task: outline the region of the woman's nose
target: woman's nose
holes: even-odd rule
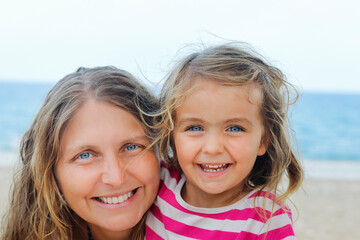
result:
[[[102,178],[102,182],[109,185],[118,185],[122,183],[125,179],[125,167],[121,166],[121,160],[119,156],[113,155],[112,156],[108,156],[104,157],[103,168]]]
[[[203,152],[210,155],[219,154],[223,152],[224,151],[224,147],[223,140],[221,136],[221,134],[215,133],[208,133],[204,140],[203,147]]]

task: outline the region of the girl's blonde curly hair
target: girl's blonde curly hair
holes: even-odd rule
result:
[[[296,88],[287,81],[283,73],[277,68],[270,65],[258,54],[248,46],[236,43],[231,43],[207,48],[191,54],[181,60],[170,73],[165,82],[160,95],[160,104],[162,108],[159,114],[157,124],[158,134],[157,140],[159,145],[160,157],[168,163],[180,169],[178,161],[172,133],[173,133],[176,116],[175,111],[194,87],[195,79],[205,79],[222,85],[235,86],[254,84],[262,91],[262,98],[260,104],[260,113],[265,131],[264,136],[265,140],[268,145],[265,155],[257,157],[254,167],[244,181],[244,188],[238,191],[247,191],[255,189],[274,191],[278,197],[276,201],[286,200],[288,196],[300,187],[303,177],[303,170],[291,144],[290,135],[291,129],[288,122],[288,114],[289,106],[297,100],[298,94]],[[280,183],[285,174],[288,181],[285,191],[281,193],[277,192]]]

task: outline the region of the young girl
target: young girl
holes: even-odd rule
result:
[[[294,239],[291,213],[284,203],[288,196],[300,187],[302,179],[302,170],[298,160],[293,151],[290,141],[287,114],[289,95],[291,86],[279,69],[269,65],[254,53],[229,44],[213,47],[190,55],[181,61],[169,76],[163,87],[161,95],[161,103],[163,107],[159,124],[159,140],[160,155],[166,162],[161,171],[161,188],[147,219],[146,235],[148,239]],[[281,192],[279,187],[283,177],[287,178],[285,191]]]
[[[148,126],[152,124],[152,117],[142,116],[139,108],[157,112],[158,100],[128,72],[111,67],[99,67],[91,69],[80,68],[77,72],[72,73],[60,80],[49,93],[30,128],[22,139],[20,152],[22,164],[14,186],[9,210],[3,223],[0,240],[43,240],[48,239],[65,240],[74,239],[79,240],[92,239],[97,240],[144,239],[144,215],[155,199],[159,183],[159,165],[154,151],[150,148],[152,131]]]

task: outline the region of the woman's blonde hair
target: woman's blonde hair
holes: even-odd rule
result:
[[[71,239],[87,239],[86,224],[77,214],[70,209],[60,191],[54,173],[54,168],[59,156],[60,141],[65,129],[77,110],[90,98],[100,101],[111,103],[129,112],[141,122],[150,138],[154,131],[148,127],[152,125],[154,119],[149,116],[143,116],[139,108],[148,112],[156,112],[158,108],[158,101],[137,79],[127,72],[110,66],[89,69],[81,68],[77,71],[68,75],[59,81],[48,94],[42,106],[29,129],[22,139],[20,148],[21,168],[14,181],[10,207],[5,217],[2,225],[3,229],[1,240],[52,239],[66,240]],[[139,224],[133,228],[132,239],[143,239],[144,233],[144,222],[142,219]]]
[[[290,140],[290,133],[291,129],[288,124],[288,107],[298,99],[298,93],[294,86],[290,84],[280,70],[265,62],[262,57],[246,45],[235,43],[230,43],[207,48],[189,55],[176,64],[175,68],[171,71],[165,82],[160,95],[161,106],[160,117],[157,123],[160,157],[168,163],[180,169],[172,134],[176,117],[175,110],[183,101],[196,85],[194,83],[198,78],[216,82],[221,85],[240,86],[253,84],[261,90],[262,94],[260,101],[261,117],[265,131],[263,139],[267,144],[267,152],[262,156],[257,157],[253,169],[244,181],[244,188],[239,190],[249,191],[255,189],[276,191],[285,172],[288,179],[288,183],[284,192],[278,195],[277,201],[285,200],[288,196],[300,187],[303,176],[303,170],[293,149]]]

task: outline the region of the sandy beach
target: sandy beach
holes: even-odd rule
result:
[[[307,240],[313,239],[316,240],[320,239],[335,240],[351,240],[359,239],[360,233],[359,222],[360,224],[360,211],[358,207],[360,196],[360,180],[335,180],[313,179],[306,179],[303,185],[303,189],[297,192],[292,198],[294,203],[298,209],[298,215],[293,208],[294,218],[294,226],[297,238]]]
[[[294,226],[297,238],[301,240],[319,240],[323,239],[330,240],[347,240],[358,239],[360,235],[360,230],[359,226],[360,220],[360,211],[357,206],[360,198],[360,175],[354,175],[360,167],[360,162],[348,162],[339,166],[332,162],[321,161],[309,164],[305,164],[306,176],[302,189],[291,197],[298,210],[298,214],[293,206]],[[2,217],[8,203],[9,190],[13,174],[13,168],[9,166],[0,166],[0,213]],[[322,170],[326,168],[328,172],[340,170],[342,165],[344,169],[352,170],[340,180],[340,174],[330,177],[325,175]]]
[[[0,167],[0,213],[1,219],[5,210],[7,207],[9,194],[9,190],[12,182],[13,174],[13,168],[9,167]]]

